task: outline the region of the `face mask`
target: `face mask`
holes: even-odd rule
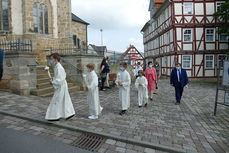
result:
[[[56,63],[52,60],[50,60],[49,63],[54,66]]]
[[[90,72],[90,70],[88,69],[85,71]]]
[[[152,65],[149,65],[150,68],[152,68]]]
[[[123,67],[120,67],[120,71],[123,71],[124,70]]]
[[[176,67],[177,70],[181,69],[179,68],[181,67]]]

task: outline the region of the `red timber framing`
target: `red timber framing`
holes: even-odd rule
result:
[[[171,16],[170,16],[155,29],[144,37],[147,39],[143,42],[146,44],[157,39],[158,38],[163,41],[162,43],[159,43],[159,47],[146,50],[145,49],[146,59],[156,59],[160,58],[167,59],[165,65],[162,66],[162,75],[167,76],[173,67],[175,62],[181,61],[182,65],[182,55],[191,55],[191,69],[187,69],[192,78],[216,78],[217,56],[219,54],[224,54],[229,49],[227,44],[227,48],[223,49],[220,48],[220,45],[225,44],[225,42],[220,42],[219,39],[216,34],[217,28],[221,23],[211,14],[206,14],[206,6],[210,3],[214,4],[214,13],[216,10],[216,3],[224,1],[226,0],[217,0],[213,1],[209,0],[205,0],[201,1],[197,0],[191,0],[187,1],[181,0],[183,1],[171,1],[169,5],[171,9],[166,9],[166,11],[170,11]],[[182,14],[178,15],[175,14],[175,4],[179,4],[179,3],[183,6],[184,3],[193,3],[193,15],[184,15],[183,7],[181,7]],[[205,36],[206,28],[211,28],[215,29],[215,37],[213,42],[207,42]],[[210,69],[206,69],[205,60],[205,55],[214,55],[214,66]],[[192,35],[193,41],[189,42],[184,42],[183,33],[184,29],[192,29]],[[195,4],[201,3],[203,7],[203,15],[196,14]],[[169,32],[169,43],[166,45],[164,40],[167,32]],[[213,75],[210,76],[205,74],[208,71],[213,71]],[[170,30],[172,30],[173,36],[173,40],[170,39]],[[191,48],[184,48],[185,45],[191,45]],[[169,45],[169,52],[164,51]],[[178,40],[178,34],[182,35],[180,40]],[[158,50],[159,50],[159,54],[153,54]],[[202,58],[199,63],[196,62],[200,60],[196,58]],[[197,33],[201,29],[203,33]],[[206,46],[215,46],[210,48]],[[172,61],[172,56],[173,58],[173,64]],[[167,62],[169,58],[169,63]],[[180,33],[177,31],[180,30]],[[197,38],[197,34],[199,34]]]
[[[130,45],[130,46],[120,57],[120,62],[126,62],[128,63],[130,59],[131,61],[130,60],[131,64],[131,65],[135,67],[139,61],[143,67],[144,63],[144,58],[140,52],[138,51],[134,45]]]

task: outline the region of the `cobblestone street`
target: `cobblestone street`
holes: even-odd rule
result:
[[[134,139],[138,141],[147,142],[184,150],[191,153],[199,152],[200,153],[224,153],[229,152],[229,108],[218,105],[217,117],[213,116],[213,112],[215,97],[215,84],[209,84],[191,83],[189,88],[185,89],[181,105],[174,105],[175,101],[174,89],[169,84],[169,80],[161,80],[159,86],[158,94],[155,94],[152,102],[150,100],[147,108],[138,108],[137,99],[137,91],[132,85],[131,96],[131,106],[126,115],[122,116],[118,115],[121,107],[118,101],[118,89],[114,88],[109,90],[100,92],[100,101],[103,108],[102,116],[97,120],[88,120],[88,107],[86,97],[86,92],[79,92],[71,96],[76,112],[76,116],[69,120],[61,120],[56,123],[64,124],[87,129],[112,135]],[[50,98],[45,99],[40,97],[32,96],[27,97],[5,92],[0,92],[0,111],[18,114],[37,119],[44,120],[46,110],[50,102]],[[70,144],[80,135],[80,133],[39,124],[16,118],[3,115],[0,115],[0,123],[8,127],[16,130],[57,139],[65,143]],[[151,153],[160,151],[147,148],[140,146],[125,143],[110,139],[107,139],[105,143],[100,147],[99,152],[147,152]]]

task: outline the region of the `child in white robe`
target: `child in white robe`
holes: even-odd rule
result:
[[[75,112],[70,96],[68,90],[68,85],[66,79],[66,74],[64,69],[60,63],[60,57],[58,53],[54,53],[49,57],[51,58],[50,62],[54,67],[54,76],[53,80],[50,80],[50,84],[53,85],[54,89],[54,95],[47,110],[45,118],[47,120],[53,121],[58,120],[61,118],[69,119],[70,118],[73,116],[74,116]]]
[[[118,86],[119,90],[119,99],[122,105],[122,109],[119,114],[122,115],[126,113],[126,111],[130,106],[130,91],[131,79],[129,74],[126,70],[127,66],[127,63],[124,62],[120,64],[120,73],[119,73],[117,78],[116,81],[116,85]]]
[[[138,72],[138,76],[139,76],[136,81],[135,84],[135,85],[138,90],[138,103],[139,107],[142,107],[144,105],[146,107],[147,107],[148,99],[148,88],[147,90],[148,83],[147,79],[143,76],[143,72],[144,74],[143,70],[139,70]]]
[[[94,64],[87,64],[87,70],[89,73],[87,77],[87,85],[86,89],[88,90],[88,94],[87,98],[89,106],[89,112],[90,116],[87,118],[92,119],[98,119],[98,117],[101,112],[103,108],[100,105],[99,97],[98,84],[98,79],[97,75],[94,70]]]

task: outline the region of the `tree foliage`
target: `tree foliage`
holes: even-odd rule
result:
[[[229,0],[225,0],[227,1],[225,3],[221,4],[220,8],[216,13],[215,11],[214,15],[218,20],[222,21],[222,23],[219,28],[218,32],[221,33],[227,33],[225,34],[229,35]]]

